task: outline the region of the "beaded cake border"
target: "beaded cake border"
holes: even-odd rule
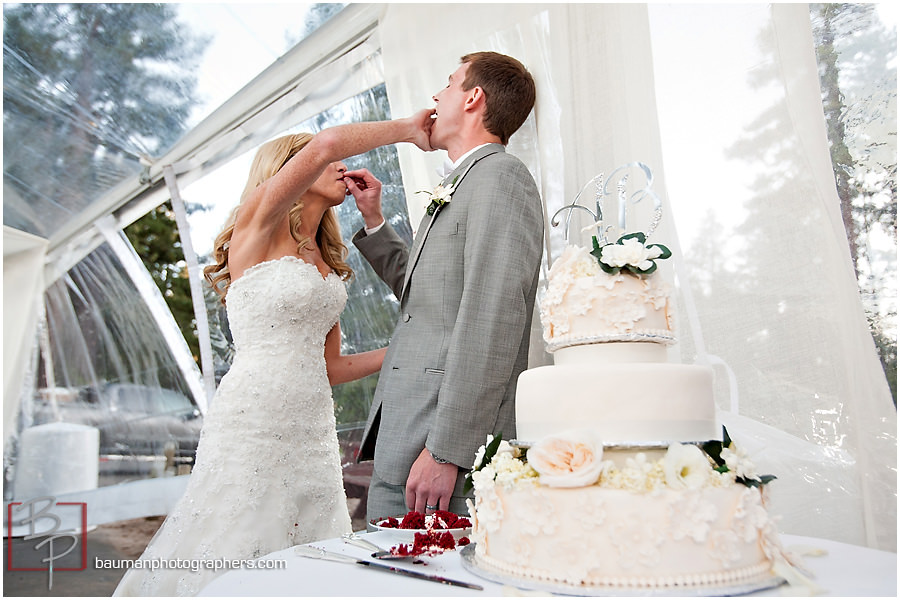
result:
[[[460,550],[463,566],[475,574],[496,582],[537,590],[578,595],[623,595],[630,592],[636,595],[658,594],[681,595],[690,594],[708,596],[740,595],[775,587],[785,583],[785,579],[773,574],[771,562],[764,562],[754,566],[730,570],[715,574],[697,574],[657,577],[607,576],[585,582],[573,583],[566,579],[547,574],[526,574],[525,569],[508,566],[507,562],[477,554],[477,543],[471,543]]]
[[[620,342],[652,342],[670,346],[676,342],[674,334],[666,330],[645,330],[647,331],[619,334],[613,334],[582,336],[565,335],[556,337],[553,341],[546,341],[546,350],[551,353],[566,347],[599,343]]]

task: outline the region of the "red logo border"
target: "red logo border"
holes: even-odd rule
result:
[[[87,503],[81,502],[57,502],[56,506],[68,505],[81,506],[81,554],[82,562],[80,567],[54,567],[53,571],[82,571],[87,569],[87,547],[86,543],[87,523]],[[13,537],[12,533],[13,527],[13,506],[22,505],[24,502],[11,502],[8,506],[7,524],[8,528],[7,561],[7,571],[32,571],[45,572],[50,570],[50,565],[46,568],[24,567],[13,567]]]

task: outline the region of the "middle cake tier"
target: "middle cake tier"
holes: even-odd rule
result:
[[[616,363],[603,365],[564,364],[538,367],[524,371],[519,377],[516,395],[516,413],[517,441],[524,443],[534,443],[547,436],[573,429],[593,429],[604,444],[634,444],[644,442],[697,442],[716,439],[718,435],[713,394],[713,369],[707,366],[664,363]]]

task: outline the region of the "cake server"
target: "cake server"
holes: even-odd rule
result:
[[[375,552],[386,552],[385,549],[361,537],[354,533],[346,533],[342,535],[342,540],[347,543]]]
[[[351,557],[309,546],[298,546],[293,549],[296,555],[320,559],[359,565],[401,575],[448,585],[463,587],[476,590],[483,590],[482,586],[466,582],[391,566],[386,564],[376,563]]]

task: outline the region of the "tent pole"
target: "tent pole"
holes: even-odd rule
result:
[[[174,168],[170,165],[163,166],[163,172],[170,195],[185,259],[187,263],[190,287],[197,328],[197,332],[200,350],[202,374],[207,403],[211,402],[216,389],[215,374],[206,305],[203,293],[199,262],[191,241],[190,228],[183,200],[180,193]]]
[[[199,370],[186,342],[158,287],[134,250],[118,227],[115,219],[111,214],[95,221],[95,225],[121,262],[123,267],[144,300],[167,343],[201,413],[205,414],[208,406],[206,395],[201,384]]]

